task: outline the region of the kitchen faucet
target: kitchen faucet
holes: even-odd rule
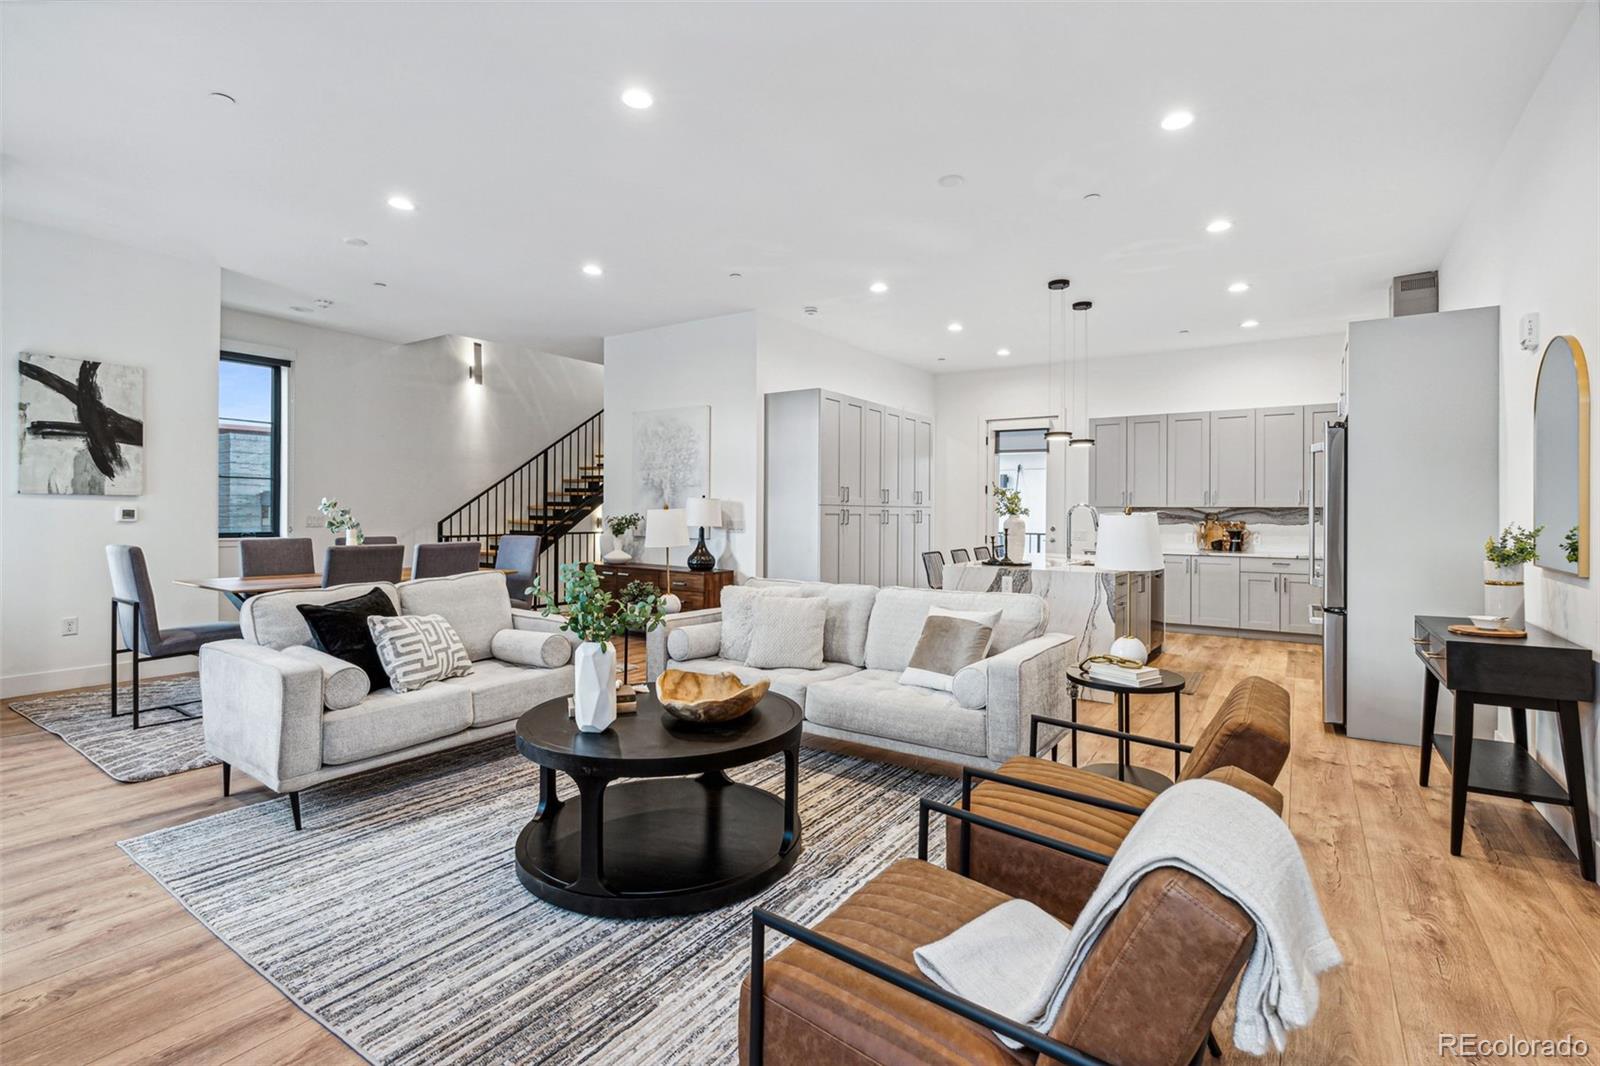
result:
[[[1072,531],[1073,515],[1078,508],[1087,508],[1091,515],[1094,530],[1098,533],[1099,515],[1098,509],[1086,502],[1081,502],[1068,508],[1065,518],[1066,534],[1067,561],[1071,564],[1073,553],[1073,540]]]

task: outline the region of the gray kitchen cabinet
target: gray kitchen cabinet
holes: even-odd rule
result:
[[[1316,496],[1315,505],[1320,508],[1325,502],[1325,485],[1319,484],[1314,486],[1311,470],[1310,448],[1315,444],[1325,440],[1325,433],[1328,423],[1338,419],[1338,405],[1308,405],[1304,422],[1306,434],[1302,447],[1302,458],[1304,474],[1304,483],[1308,494],[1315,488]]]
[[[1091,454],[1091,485],[1090,502],[1099,509],[1119,509],[1128,503],[1126,418],[1092,420],[1089,425],[1095,441]]]
[[[866,523],[863,509],[846,507],[826,507],[821,510],[821,551],[820,568],[822,581],[833,583],[862,583],[863,533]]]
[[[933,423],[929,418],[907,415],[912,419],[914,448],[913,455],[913,497],[909,505],[920,507],[932,506],[934,496],[933,463]]]
[[[899,583],[905,587],[922,588],[929,587],[922,558],[923,553],[929,550],[932,511],[924,509],[907,509],[900,512],[898,570]]]
[[[819,484],[820,502],[825,505],[842,505],[844,501],[844,480],[841,471],[841,458],[840,441],[844,401],[843,397],[823,392],[820,396],[820,415],[818,440],[819,454]]]
[[[876,501],[888,506],[898,507],[904,505],[910,477],[904,466],[902,459],[905,450],[902,431],[903,413],[886,407],[883,412],[880,454],[880,499]]]
[[[1184,555],[1166,555],[1164,559],[1164,621],[1169,624],[1191,624],[1192,614],[1192,573],[1194,556]]]
[[[1167,452],[1167,417],[1159,415],[1129,416],[1125,421],[1124,435],[1126,455],[1125,504],[1136,507],[1159,507],[1167,504],[1166,456]]]
[[[868,508],[858,511],[852,518],[852,524],[859,524],[860,547],[857,582],[873,586],[881,585],[881,544],[884,528],[882,517],[886,512],[883,508]]]
[[[1237,558],[1201,555],[1194,557],[1191,590],[1192,597],[1191,624],[1227,628],[1240,628],[1240,572]]]
[[[882,406],[868,403],[862,406],[860,448],[860,487],[859,498],[852,498],[851,502],[869,506],[883,505],[882,456],[885,410]]]
[[[1281,607],[1280,600],[1282,575],[1270,573],[1256,573],[1246,572],[1240,574],[1238,588],[1240,628],[1275,632],[1281,630]]]
[[[843,501],[846,505],[857,506],[863,504],[862,489],[862,453],[865,425],[865,404],[861,401],[849,398],[842,398],[840,410],[839,461],[839,476],[843,490]]]
[[[1199,508],[1210,505],[1210,486],[1211,420],[1208,412],[1167,415],[1167,507]]]
[[[1256,413],[1255,440],[1255,505],[1262,507],[1291,507],[1305,505],[1305,422],[1306,408],[1299,406],[1258,409]]]
[[[1210,431],[1209,436],[1210,461],[1209,494],[1206,505],[1210,507],[1248,507],[1256,503],[1256,412],[1253,408],[1229,411],[1214,411],[1209,414]]]
[[[901,524],[904,513],[894,509],[885,508],[868,512],[868,522],[878,526],[876,543],[878,554],[876,584],[882,587],[910,584],[910,575],[902,572],[900,568],[901,538]]]
[[[1312,607],[1321,603],[1320,590],[1312,586],[1308,575],[1286,574],[1281,577],[1280,607],[1280,630],[1284,632],[1313,635],[1320,634],[1322,630],[1321,623],[1311,621]]]

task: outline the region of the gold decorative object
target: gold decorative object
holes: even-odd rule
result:
[[[748,687],[732,672],[713,675],[669,669],[661,674],[656,683],[657,698],[670,714],[681,720],[698,724],[712,724],[729,722],[747,714],[768,692],[770,681],[764,679]]]

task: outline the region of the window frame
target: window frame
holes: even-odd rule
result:
[[[219,352],[219,362],[230,362],[265,367],[272,370],[272,391],[270,461],[271,516],[269,530],[248,532],[224,530],[219,527],[217,534],[219,541],[282,536],[285,531],[285,499],[284,484],[285,444],[287,433],[285,396],[288,371],[292,364],[289,360],[224,348]],[[219,504],[223,497],[221,481],[228,480],[218,469],[218,492]],[[222,417],[219,407],[219,423]]]

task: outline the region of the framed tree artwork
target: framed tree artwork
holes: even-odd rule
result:
[[[144,369],[140,367],[23,352],[19,357],[18,401],[21,430],[17,448],[19,493],[108,496],[138,496],[144,488],[143,420]]]
[[[633,460],[636,484],[635,505],[641,509],[685,506],[687,500],[708,493],[710,459],[710,406],[692,406],[672,409],[636,412],[633,427]]]

